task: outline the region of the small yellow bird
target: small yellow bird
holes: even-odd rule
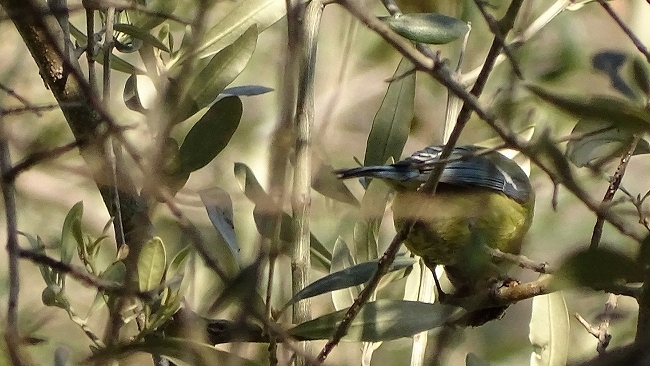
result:
[[[524,236],[532,224],[535,196],[529,178],[517,163],[498,152],[488,150],[478,146],[468,145],[455,147],[441,176],[435,195],[424,195],[417,190],[429,177],[435,165],[439,163],[443,146],[429,146],[392,165],[359,167],[334,171],[340,179],[356,177],[372,177],[382,179],[395,189],[396,193],[392,208],[396,228],[400,229],[405,222],[415,220],[415,225],[404,243],[411,252],[422,257],[425,264],[433,271],[437,265],[444,265],[448,277],[457,290],[456,295],[465,296],[491,285],[504,278],[505,269],[498,267],[485,251],[483,245],[509,253],[519,254]],[[487,315],[478,315],[476,319],[469,320],[468,325],[479,325],[487,321],[501,316],[505,308],[497,308]]]

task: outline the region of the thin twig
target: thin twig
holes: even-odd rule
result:
[[[8,94],[16,99],[25,106],[26,109],[33,112],[38,116],[42,116],[38,107],[30,102],[25,98],[20,95],[11,88],[10,88],[2,83],[0,83],[0,89],[4,91]]]
[[[529,269],[536,272],[540,273],[545,274],[553,273],[553,270],[549,268],[548,264],[544,262],[545,263],[536,262],[522,255],[517,255],[509,253],[502,252],[501,250],[485,246],[484,249],[492,258],[503,260],[507,260],[516,264],[522,268]]]
[[[632,31],[622,20],[605,0],[598,0],[599,3],[612,18],[626,35],[628,36],[638,50],[645,56],[647,61],[650,62],[650,53],[646,47],[636,35]]]
[[[77,140],[62,146],[56,147],[50,150],[37,152],[32,153],[15,165],[5,173],[3,174],[2,179],[5,181],[13,182],[19,174],[42,162],[54,159],[61,155],[80,147],[86,142]]]

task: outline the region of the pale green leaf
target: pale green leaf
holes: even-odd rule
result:
[[[340,236],[338,237],[332,249],[332,264],[330,270],[330,275],[350,267],[354,266],[355,262],[351,255],[350,251],[347,245]],[[339,310],[349,308],[352,304],[354,300],[358,295],[359,291],[359,287],[349,287],[347,288],[332,291],[331,295],[335,310]]]
[[[161,283],[165,271],[166,263],[166,254],[165,247],[162,241],[159,237],[154,237],[145,243],[142,248],[138,259],[138,263],[137,267],[138,271],[138,282],[140,291],[144,292],[154,289]]]
[[[79,201],[70,209],[64,221],[62,229],[61,240],[61,261],[66,264],[70,263],[74,254],[77,252],[77,247],[83,245],[83,242],[78,242],[81,229],[81,222],[83,214],[83,202]]]
[[[534,350],[531,355],[530,366],[562,366],[566,365],[570,341],[569,336],[569,330],[570,326],[568,313],[565,301],[561,291],[557,291],[549,294],[533,297],[532,312],[530,326],[529,338]]]
[[[408,39],[417,42],[431,44],[443,44],[451,42],[463,36],[469,29],[468,25],[463,21],[438,13],[411,13],[382,18],[395,32]]]

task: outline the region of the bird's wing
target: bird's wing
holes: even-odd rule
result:
[[[478,154],[483,148],[476,146],[457,146],[454,150],[442,174],[440,182],[451,185],[466,187],[470,186],[481,187],[502,192],[508,196],[519,202],[526,202],[531,198],[532,190],[528,177],[515,162],[495,151],[484,154]],[[408,164],[419,169],[422,174],[419,178],[423,182],[427,180],[431,171],[439,160],[442,146],[431,146],[414,153],[413,155],[397,164]]]

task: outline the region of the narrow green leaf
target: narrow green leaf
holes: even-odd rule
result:
[[[179,251],[178,251],[171,261],[167,270],[166,277],[167,279],[171,279],[183,269],[187,260],[188,256],[191,252],[192,246],[188,245]]]
[[[234,174],[239,184],[240,188],[248,199],[255,204],[260,204],[270,199],[250,168],[245,163],[236,162],[234,165]]]
[[[190,130],[186,136],[179,150],[179,154],[181,161],[183,172],[192,172],[201,168],[214,159],[227,145],[239,124],[242,114],[243,109],[241,101],[238,97],[227,97],[218,101],[208,109],[208,110],[195,124]]]
[[[247,0],[240,2],[233,8],[231,12],[218,21],[214,27],[207,31],[203,43],[193,50],[198,58],[208,57],[215,54],[227,46],[231,44],[253,25],[257,27],[259,33],[282,18],[286,15],[286,3],[282,0]],[[170,68],[175,65],[181,64],[191,56],[189,48],[183,43],[176,57],[168,65]]]
[[[418,333],[444,325],[447,321],[458,314],[459,308],[438,303],[433,304],[414,301],[392,300],[379,300],[365,305],[353,321],[344,340],[373,342],[384,341],[411,336]],[[313,320],[298,325],[288,330],[289,334],[303,340],[329,339],[332,335],[348,309],[321,316]]]
[[[234,227],[233,208],[231,197],[226,191],[217,187],[206,189],[199,192],[199,195],[206,209],[209,218],[213,226],[221,236],[228,246],[238,265],[240,261],[240,248],[236,236]]]
[[[210,345],[180,338],[164,337],[150,337],[143,342],[137,343],[135,342],[102,349],[94,353],[90,358],[86,360],[89,363],[97,363],[101,361],[116,360],[121,359],[138,352],[148,353],[154,355],[168,357],[176,363],[180,362],[191,365],[227,365],[260,366],[256,363],[247,359],[225,351],[219,350]]]
[[[363,284],[368,282],[377,269],[378,261],[372,261],[358,264],[353,266],[326,276],[314,282],[296,294],[283,308],[284,309],[293,304],[301,300],[329,292],[354,286]],[[389,272],[391,272],[408,267],[414,264],[416,260],[412,258],[397,258],[391,265]]]
[[[77,237],[81,229],[81,222],[83,214],[83,202],[79,201],[70,209],[63,223],[61,237],[61,262],[68,264],[71,262],[73,256],[77,251],[78,245],[83,245],[83,242],[79,243]]]
[[[249,96],[253,96],[265,94],[274,91],[274,89],[265,86],[259,85],[244,85],[240,86],[232,87],[224,89],[221,93],[221,95]]]
[[[606,96],[594,96],[590,97],[562,95],[537,86],[529,85],[528,89],[542,99],[552,104],[567,113],[580,117],[606,121],[619,128],[628,130],[634,133],[650,131],[650,114],[641,107],[629,101]]]
[[[383,181],[376,179],[371,181],[361,202],[360,212],[360,216],[353,229],[354,251],[353,256],[357,262],[365,262],[378,258],[378,242],[379,230],[384,214],[391,190]]]
[[[412,13],[389,17],[381,18],[397,33],[406,38],[415,42],[431,44],[443,44],[451,42],[465,35],[469,29],[468,25],[463,21],[438,13]]]
[[[23,232],[18,232],[18,234],[23,236],[28,239],[32,251],[41,254],[45,254],[45,246],[40,237],[35,238],[31,235]],[[52,272],[51,268],[40,263],[38,266],[45,283],[48,286],[55,284],[55,276]]]
[[[374,118],[371,130],[368,137],[366,151],[364,159],[364,165],[383,165],[391,156],[395,162],[399,160],[410,131],[410,127],[414,114],[415,77],[415,73],[404,76],[404,74],[414,69],[412,63],[403,57],[393,76],[398,78],[390,83],[381,105]]]
[[[168,47],[157,38],[148,32],[148,30],[141,27],[137,27],[133,25],[129,24],[114,24],[114,30],[126,34],[142,41],[145,43],[157,48],[165,51],[169,53],[170,51]]]
[[[646,98],[650,97],[650,71],[648,70],[647,63],[638,57],[634,57],[632,60],[632,78],[636,85],[644,94]]]
[[[530,366],[563,366],[567,363],[569,344],[569,331],[570,327],[568,311],[566,305],[563,295],[561,291],[534,297],[533,299],[529,338],[534,350],[531,355]]]
[[[343,181],[337,178],[333,171],[334,170],[332,166],[324,163],[320,158],[314,156],[312,159],[313,165],[312,188],[326,197],[355,206],[359,207],[359,202],[347,187]]]
[[[199,109],[203,108],[213,102],[225,88],[228,85],[238,76],[247,64],[251,57],[255,49],[258,35],[257,29],[254,24],[245,32],[232,44],[226,47],[216,54],[212,58],[204,68],[196,74],[189,90],[189,95],[196,103]]]
[[[140,291],[148,291],[154,289],[160,284],[164,274],[166,265],[166,256],[165,247],[162,241],[159,237],[154,237],[145,243],[142,248],[138,259],[138,263],[137,267],[138,271],[138,282]]]

